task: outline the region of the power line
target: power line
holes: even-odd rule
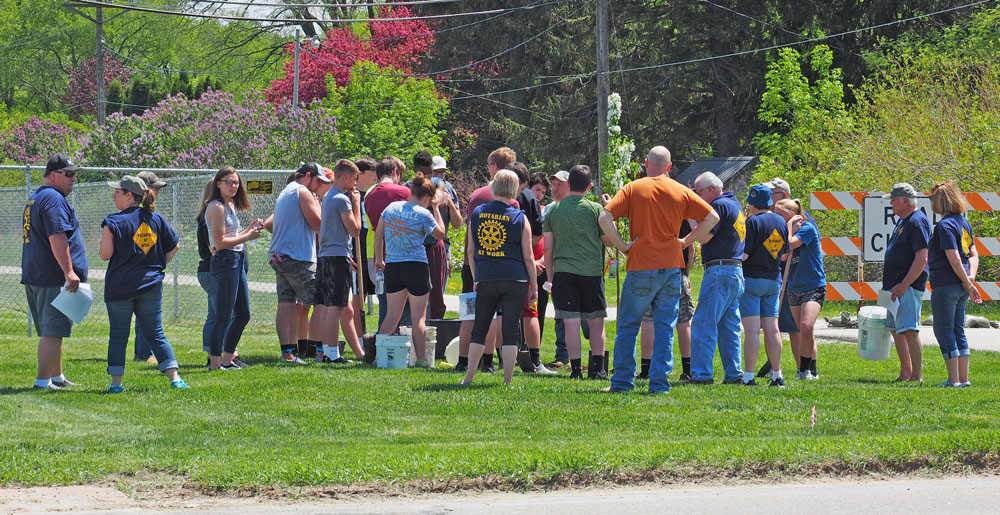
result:
[[[251,65],[235,68],[223,70],[198,71],[184,70],[178,70],[168,67],[151,64],[122,54],[109,48],[105,47],[106,51],[120,58],[140,66],[166,73],[184,73],[190,75],[219,75],[237,72],[253,68],[259,68],[259,65]]]
[[[751,20],[759,23],[790,34],[799,39],[803,39],[802,35],[786,29],[780,26],[767,22],[746,14],[742,13],[730,8],[712,2],[708,0],[699,0],[705,3],[717,8]]]
[[[356,8],[379,7],[408,6],[414,6],[440,4],[460,2],[466,0],[405,0],[389,3],[382,2],[366,3],[354,3],[350,4],[338,3],[288,4],[290,3],[270,3],[248,2],[224,0],[215,1],[211,0],[197,0],[193,3],[221,4],[230,5],[238,5],[258,7],[268,7],[311,8],[315,7],[324,8]]]
[[[565,22],[584,7],[581,6],[567,16],[538,33],[530,37],[491,56],[463,65],[433,72],[407,73],[401,73],[397,74],[385,73],[363,72],[372,75],[395,77],[432,77],[436,75],[442,75],[470,68],[505,55],[544,35]],[[352,69],[351,67],[330,61],[306,49],[306,54],[318,59],[326,63],[343,68]],[[359,59],[361,57],[345,52],[347,55]]]
[[[535,9],[533,5],[481,11],[452,13],[448,14],[389,18],[317,19],[274,18],[235,16],[200,13],[194,13],[146,7],[135,5],[123,5],[110,3],[105,1],[91,0],[72,0],[78,4],[94,7],[115,8],[127,11],[134,11],[188,17],[234,21],[248,21],[266,23],[347,23],[416,21],[458,17],[463,16],[473,16],[504,13],[513,11]]]
[[[980,0],[963,5],[919,15],[912,16],[907,18],[837,33],[829,35],[803,39],[799,41],[721,55],[690,59],[683,61],[613,70],[608,73],[625,73],[692,64],[726,58],[736,57],[809,43],[813,43],[871,30],[875,30],[899,24],[926,18],[942,14],[972,7],[995,1],[996,0]]]

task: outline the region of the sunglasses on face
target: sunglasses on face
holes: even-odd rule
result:
[[[75,170],[56,170],[52,172],[64,175],[67,179],[71,179],[76,176],[77,171]]]
[[[236,180],[222,180],[218,181],[229,186],[232,186],[237,187],[241,185],[240,181]]]

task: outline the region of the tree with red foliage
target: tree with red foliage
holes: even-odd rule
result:
[[[299,100],[306,103],[327,97],[327,74],[332,75],[338,86],[343,86],[349,81],[351,69],[360,61],[370,61],[381,67],[392,67],[405,73],[410,73],[420,57],[426,53],[434,41],[433,32],[423,20],[402,21],[371,21],[367,27],[367,34],[358,34],[348,26],[329,31],[319,50],[312,49],[307,42],[300,47],[299,85]],[[294,84],[294,60],[285,62],[285,76],[275,80],[265,92],[268,99],[275,103],[291,100]],[[392,9],[383,6],[380,11],[380,18],[402,18],[411,17],[411,12],[405,6],[398,6]],[[285,53],[290,56],[294,56],[294,42],[286,44]]]
[[[69,82],[64,95],[64,102],[73,107],[72,113],[78,115],[96,115],[97,107],[96,58],[91,57],[72,69],[69,75]],[[106,91],[113,80],[118,79],[122,86],[126,87],[132,72],[115,56],[106,54],[104,61],[104,86]]]

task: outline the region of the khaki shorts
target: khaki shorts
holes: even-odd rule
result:
[[[306,305],[313,305],[315,298],[316,276],[316,263],[297,260],[285,257],[279,262],[270,263],[276,274],[277,296],[279,304],[286,303],[298,303]]]

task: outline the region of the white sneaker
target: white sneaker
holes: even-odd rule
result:
[[[807,374],[806,380],[818,380],[820,376],[816,375],[812,374],[812,373],[810,370]]]
[[[807,371],[803,371],[799,370],[795,375],[796,379],[801,380],[809,380],[811,373]]]
[[[540,364],[536,367],[534,367],[534,372],[538,374],[547,375],[556,375],[558,372],[546,368],[544,364]]]

